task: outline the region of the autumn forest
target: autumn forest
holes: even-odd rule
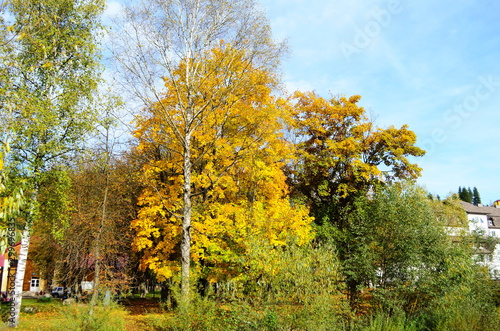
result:
[[[71,308],[57,307],[59,319],[79,330],[495,330],[500,327],[499,289],[485,268],[473,261],[480,236],[448,236],[446,228],[467,228],[467,218],[456,194],[440,200],[415,183],[421,172],[418,162],[425,154],[410,126],[379,126],[360,104],[361,96],[319,95],[313,91],[287,91],[281,79],[280,64],[288,54],[287,44],[273,39],[268,21],[255,0],[135,0],[109,27],[101,22],[105,0],[0,0],[0,224],[2,253],[19,242],[10,308],[1,316],[10,327],[23,326],[23,319],[36,320],[40,313],[28,316],[20,311],[25,302],[21,292],[27,264],[31,262],[47,286],[65,286],[81,296],[81,281],[94,281],[84,300]],[[132,326],[122,302],[138,296],[142,287],[155,294],[160,308]]]

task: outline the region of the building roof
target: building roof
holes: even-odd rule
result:
[[[475,214],[486,215],[488,219],[493,223],[491,225],[489,222],[488,227],[495,229],[500,229],[500,207],[491,207],[479,205],[477,206],[467,202],[461,201],[461,203],[465,210],[469,214]]]
[[[465,210],[468,214],[478,214],[487,215],[491,213],[495,210],[498,209],[499,212],[500,210],[500,209],[494,207],[490,207],[480,206],[482,205],[477,206],[467,202],[462,201],[459,203],[461,203]]]
[[[500,229],[500,216],[490,216],[488,217],[492,222],[492,226],[490,223],[489,228],[494,229]]]

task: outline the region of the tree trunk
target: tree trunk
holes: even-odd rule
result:
[[[110,156],[109,131],[109,127],[105,127],[106,132],[105,135],[105,144],[106,148],[105,155],[104,174],[105,172],[104,185],[104,190],[102,204],[101,217],[99,227],[95,241],[95,257],[94,280],[94,285],[90,305],[90,309],[89,313],[91,317],[94,312],[94,308],[97,303],[100,289],[101,271],[101,249],[102,233],[103,233],[107,216],[107,209],[109,186],[109,178]]]
[[[192,210],[191,201],[191,170],[192,166],[191,155],[191,138],[190,134],[187,134],[184,149],[183,172],[184,177],[183,198],[183,212],[182,225],[181,254],[181,292],[182,296],[181,300],[182,304],[189,305],[190,285],[190,262],[191,236],[190,232],[191,228],[191,214]]]
[[[21,307],[22,299],[22,292],[25,273],[30,240],[30,226],[26,225],[25,229],[23,230],[21,242],[20,253],[19,253],[15,279],[14,284],[14,293],[11,293],[11,315],[13,311],[13,314],[9,318],[9,327],[16,327],[18,326]],[[12,311],[12,307],[15,309]]]

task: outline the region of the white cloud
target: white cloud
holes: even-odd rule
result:
[[[106,21],[121,15],[124,9],[124,8],[123,4],[118,1],[110,0],[112,1],[107,1],[107,5],[105,10],[103,14],[103,19]]]

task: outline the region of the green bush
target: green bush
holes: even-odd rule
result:
[[[38,297],[37,301],[43,303],[48,303],[53,301],[53,298],[51,297],[46,297],[44,296],[39,298]]]
[[[59,324],[54,330],[95,331],[116,331],[125,330],[125,317],[127,313],[123,308],[116,305],[104,306],[99,305],[94,307],[91,313],[89,305],[78,304],[66,306],[60,308],[60,314],[64,317]]]
[[[368,317],[366,321],[361,322],[360,325],[354,328],[355,330],[364,331],[414,331],[421,330],[418,324],[418,321],[414,319],[408,318],[406,316],[403,312],[399,312],[392,315],[387,314],[381,311],[379,311]]]
[[[464,294],[455,292],[438,299],[434,304],[425,317],[428,329],[439,331],[452,331],[456,330],[467,331],[493,331],[500,330],[500,315],[496,306],[487,300],[487,296],[481,298],[473,293]]]
[[[10,305],[8,304],[1,304],[0,307],[0,314],[1,322],[7,322],[8,319],[10,314]]]

